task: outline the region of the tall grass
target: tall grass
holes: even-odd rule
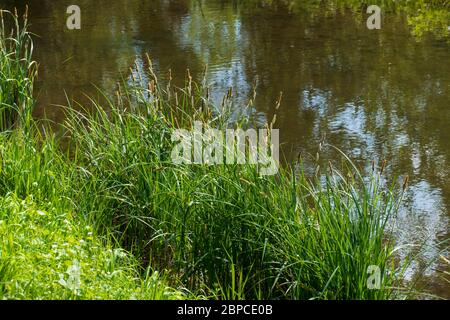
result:
[[[29,127],[31,119],[31,113],[33,105],[33,87],[34,79],[37,73],[37,67],[35,61],[32,60],[33,48],[33,43],[27,28],[28,22],[27,9],[22,20],[18,17],[17,10],[13,13],[4,10],[0,10],[0,131],[11,129],[15,125],[22,125],[23,129]],[[9,34],[9,28],[12,24],[12,30]]]
[[[143,76],[120,88],[114,101],[105,97],[105,105],[92,101],[94,111],[78,111],[68,106],[67,119],[63,126],[64,138],[58,138],[47,130],[36,130],[36,123],[30,120],[26,128],[30,134],[23,135],[23,127],[16,128],[13,132],[0,134],[0,197],[26,199],[31,197],[42,212],[57,212],[54,216],[64,217],[68,211],[79,226],[93,225],[93,235],[100,235],[117,242],[136,257],[142,267],[163,272],[172,286],[184,286],[198,296],[222,299],[386,299],[396,297],[392,288],[401,278],[401,265],[393,264],[394,245],[388,240],[387,221],[395,217],[397,202],[389,189],[381,184],[379,174],[364,178],[351,163],[341,173],[333,167],[318,178],[307,178],[302,171],[291,167],[281,168],[276,176],[260,176],[256,165],[174,165],[170,157],[173,146],[171,134],[175,128],[190,128],[195,120],[204,121],[205,125],[222,129],[236,124],[225,119],[230,93],[225,97],[221,106],[214,107],[208,99],[208,88],[194,83],[188,74],[185,88],[172,87],[169,80],[159,81],[148,60],[148,70],[140,70]],[[378,266],[383,275],[379,290],[369,290],[367,269],[372,265]],[[9,252],[1,250],[0,283],[10,283],[14,275],[9,260],[2,257]],[[2,210],[1,220],[10,221],[13,210]],[[6,249],[15,236],[11,232],[4,238]],[[47,280],[36,285],[45,287],[55,283]],[[22,225],[20,218],[13,224]],[[69,238],[72,230],[63,234]],[[90,266],[101,270],[103,266]]]
[[[95,235],[89,225],[82,223],[70,212],[64,212],[59,207],[45,210],[38,207],[32,196],[22,200],[11,194],[0,198],[0,298],[5,299],[170,299],[179,299],[185,297],[182,293],[169,287],[165,281],[158,273],[148,272],[139,273],[142,268],[132,256]]]
[[[170,137],[173,130],[180,127],[190,129],[193,121],[200,119],[210,126],[221,128],[230,121],[223,120],[221,108],[212,108],[204,94],[208,89],[193,84],[189,78],[182,89],[159,85],[150,63],[147,73],[151,85],[142,85],[138,78],[130,87],[121,89],[117,100],[101,106],[93,102],[95,112],[76,112],[69,108],[65,128],[70,141],[70,149],[77,166],[73,194],[67,196],[76,204],[76,212],[87,213],[89,218],[104,231],[115,233],[126,248],[157,269],[168,269],[191,290],[219,298],[293,298],[369,299],[390,297],[397,274],[390,262],[394,247],[386,238],[387,221],[395,216],[397,203],[389,189],[381,186],[379,176],[375,171],[372,177],[363,178],[355,167],[350,166],[342,173],[335,169],[319,178],[307,179],[302,170],[295,172],[290,168],[282,168],[277,176],[261,177],[257,167],[249,165],[174,165],[169,157],[173,146]],[[384,275],[380,290],[368,290],[367,285],[367,270],[370,265],[378,266]],[[223,107],[228,104],[225,96]]]

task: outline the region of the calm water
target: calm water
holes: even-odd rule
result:
[[[286,159],[293,159],[300,153],[312,166],[319,143],[323,139],[343,150],[365,170],[370,170],[370,161],[388,160],[388,177],[411,178],[396,233],[399,243],[418,243],[426,241],[426,248],[408,274],[411,281],[419,274],[426,275],[426,289],[450,299],[450,288],[439,270],[449,270],[440,262],[431,263],[440,253],[448,257],[448,245],[438,244],[449,237],[450,181],[450,42],[428,37],[419,41],[410,35],[405,18],[391,15],[385,17],[381,31],[366,30],[364,15],[347,12],[334,13],[306,12],[289,13],[285,10],[274,10],[234,4],[230,1],[151,0],[96,1],[78,0],[77,4],[82,8],[82,30],[70,31],[65,28],[67,1],[40,0],[36,1],[2,1],[3,7],[22,6],[30,2],[32,29],[40,38],[35,39],[36,58],[40,63],[40,77],[36,92],[38,103],[37,116],[45,116],[57,122],[62,121],[62,113],[56,104],[66,104],[65,91],[70,98],[84,102],[83,93],[94,94],[93,84],[112,93],[118,81],[129,76],[134,64],[144,65],[144,53],[149,53],[159,73],[164,75],[170,67],[180,85],[188,67],[198,79],[206,63],[209,69],[208,82],[215,91],[217,100],[230,86],[235,90],[237,110],[244,105],[252,94],[252,85],[257,83],[257,96],[253,113],[261,123],[272,119],[278,94],[283,91],[283,101],[277,117]],[[339,160],[338,153],[325,148],[321,154],[322,161]]]

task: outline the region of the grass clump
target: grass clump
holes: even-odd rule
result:
[[[167,269],[190,290],[206,296],[224,299],[272,299],[276,298],[301,299],[317,298],[332,299],[386,299],[394,296],[392,288],[399,274],[390,262],[394,249],[393,244],[387,241],[387,221],[395,216],[398,204],[389,189],[381,186],[379,173],[364,179],[355,167],[347,168],[344,175],[335,169],[319,178],[307,178],[301,169],[297,172],[289,168],[280,168],[279,174],[272,176],[260,176],[256,165],[174,165],[170,157],[173,144],[170,138],[173,130],[180,127],[190,130],[194,120],[200,119],[208,126],[219,128],[230,122],[221,118],[228,112],[210,105],[204,94],[208,90],[192,83],[188,77],[186,87],[182,89],[159,85],[149,60],[147,75],[150,85],[143,85],[138,78],[126,89],[122,89],[117,102],[110,101],[105,105],[94,104],[94,112],[76,112],[70,107],[65,125],[71,151],[77,162],[75,185],[71,190],[77,190],[78,194],[69,195],[77,207],[76,211],[85,213],[104,232],[111,232],[121,239],[121,243],[144,261],[158,269]],[[374,264],[384,274],[378,291],[367,288],[367,271]],[[223,106],[229,105],[225,96]]]
[[[13,13],[4,10],[0,10],[0,130],[6,130],[11,128],[15,124],[21,124],[25,128],[30,125],[31,117],[31,113],[34,104],[33,93],[33,85],[37,72],[37,64],[32,60],[33,48],[33,43],[27,28],[27,13],[25,13],[23,24],[19,23],[17,12]],[[8,25],[13,25],[11,33],[8,33]]]

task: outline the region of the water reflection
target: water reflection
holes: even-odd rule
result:
[[[235,108],[243,107],[252,94],[253,84],[257,84],[257,96],[253,112],[260,123],[272,118],[275,112],[275,102],[283,90],[283,102],[277,117],[286,158],[294,160],[300,152],[307,157],[316,154],[319,142],[326,136],[327,141],[347,153],[362,167],[370,171],[370,160],[388,160],[388,176],[402,178],[409,174],[411,183],[400,218],[399,243],[411,243],[427,238],[427,248],[421,260],[425,262],[435,257],[440,250],[449,248],[438,244],[449,236],[450,189],[449,182],[450,138],[450,86],[449,43],[429,36],[419,42],[411,36],[403,16],[388,16],[381,31],[368,31],[362,18],[348,11],[323,14],[319,11],[291,13],[281,8],[276,10],[239,5],[231,1],[156,0],[152,1],[95,1],[79,0],[78,4],[82,9],[82,31],[65,30],[65,3],[47,0],[31,0],[30,4],[32,17],[32,30],[41,37],[36,40],[36,58],[40,63],[40,80],[38,86],[39,107],[37,113],[61,122],[62,112],[52,104],[66,103],[65,91],[70,98],[83,101],[82,91],[94,95],[93,83],[111,93],[123,76],[128,77],[135,63],[145,68],[144,54],[149,53],[159,74],[165,74],[169,68],[176,77],[175,83],[182,84],[187,67],[197,79],[201,79],[205,63],[209,66],[208,82],[214,90],[217,102],[228,87],[233,87],[236,95]],[[450,297],[450,289],[434,278],[430,281],[439,294]],[[324,149],[321,160],[338,159],[336,150]],[[22,6],[26,1],[4,1],[8,7]],[[425,264],[412,266],[417,273]],[[438,266],[434,264],[427,272]]]

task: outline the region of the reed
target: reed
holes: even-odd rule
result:
[[[173,146],[170,137],[173,130],[180,127],[189,129],[193,121],[200,119],[208,126],[223,129],[233,123],[224,118],[223,107],[214,108],[204,95],[207,89],[193,83],[188,77],[185,88],[179,89],[164,85],[144,85],[137,80],[130,88],[122,87],[117,101],[111,101],[106,105],[99,105],[93,101],[94,112],[76,112],[74,108],[69,108],[65,128],[76,167],[71,180],[75,181],[68,196],[76,205],[75,211],[84,214],[99,228],[99,233],[112,232],[124,247],[158,270],[168,270],[191,291],[222,299],[289,298],[369,299],[393,297],[392,287],[401,274],[391,262],[394,246],[387,238],[387,221],[394,218],[398,204],[390,189],[381,185],[379,172],[364,179],[348,158],[346,168],[341,174],[335,167],[331,172],[324,172],[321,178],[307,178],[302,170],[296,171],[289,167],[282,168],[277,176],[260,177],[256,165],[173,165],[170,156]],[[380,290],[368,290],[367,285],[367,270],[370,265],[378,266],[384,275]],[[147,75],[152,83],[158,82],[151,68]],[[227,105],[228,94],[224,99],[223,106]],[[242,121],[236,126],[250,125]]]
[[[37,74],[37,67],[36,62],[32,60],[33,48],[33,43],[28,28],[28,22],[27,9],[21,20],[16,11],[13,13],[1,9],[0,14],[0,119],[0,131],[8,130],[17,125],[26,128],[30,126],[31,116],[34,102],[33,95],[33,86],[34,80]]]

